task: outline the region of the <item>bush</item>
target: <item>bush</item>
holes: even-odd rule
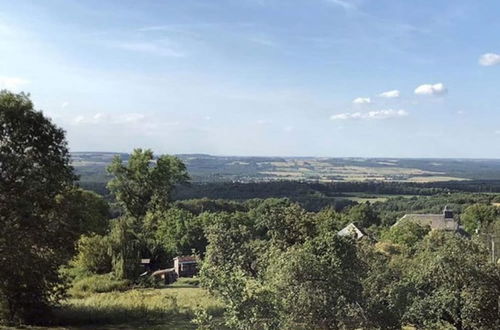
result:
[[[131,282],[127,280],[123,280],[117,279],[111,274],[106,274],[102,275],[94,275],[87,277],[81,279],[75,282],[69,291],[70,295],[76,298],[80,298],[88,296],[93,293],[99,293],[117,291],[124,291],[130,288]]]

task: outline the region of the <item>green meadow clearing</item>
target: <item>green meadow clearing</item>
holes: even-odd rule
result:
[[[195,318],[196,310],[206,310],[215,320],[223,314],[223,305],[205,290],[182,279],[172,285],[161,288],[135,289],[102,293],[93,293],[81,298],[71,298],[67,300],[56,310],[55,319],[57,326],[49,327],[31,327],[27,328],[39,330],[44,329],[50,330],[79,329],[196,329],[197,325],[191,321]]]

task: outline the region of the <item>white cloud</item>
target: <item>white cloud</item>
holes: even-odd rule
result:
[[[482,55],[481,55],[479,59],[479,64],[482,66],[489,66],[500,65],[500,54],[490,53],[486,53]]]
[[[354,0],[327,0],[327,2],[337,5],[341,7],[346,10],[353,10],[357,9],[357,5],[352,1]]]
[[[12,77],[0,76],[0,89],[16,89],[23,85],[27,84],[30,82],[26,80],[18,77]]]
[[[137,52],[146,53],[159,56],[172,57],[184,57],[185,54],[177,50],[173,46],[165,44],[158,43],[152,42],[125,42],[121,43],[116,43],[112,45],[117,48],[129,51]]]
[[[417,87],[414,92],[416,95],[437,96],[445,95],[447,92],[447,88],[441,83],[438,83],[434,84],[424,84]]]
[[[63,109],[69,106],[69,102],[66,101],[61,104],[61,108],[63,108]]]
[[[74,118],[74,124],[101,124],[105,123],[112,124],[135,124],[141,122],[146,118],[145,115],[137,113],[132,113],[124,114],[116,116],[107,114],[97,113],[92,116],[84,116],[80,115]]]
[[[383,119],[387,119],[391,118],[404,117],[410,114],[405,110],[398,110],[388,109],[386,110],[378,110],[372,111],[365,113],[358,112],[348,113],[344,113],[333,115],[329,118],[332,120],[355,120],[360,119],[360,120]]]
[[[352,103],[357,104],[369,104],[371,103],[371,99],[367,97],[357,97],[359,98],[355,98],[352,102]]]
[[[145,119],[145,117],[143,114],[135,113],[131,113],[129,114],[125,114],[118,117],[117,120],[118,123],[122,122],[125,123],[136,123],[141,121]]]
[[[388,98],[396,98],[400,97],[400,91],[398,90],[391,90],[379,94],[379,97]]]

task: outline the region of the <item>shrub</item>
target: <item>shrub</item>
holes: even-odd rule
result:
[[[94,275],[77,280],[70,289],[69,292],[72,296],[78,298],[85,297],[93,293],[99,293],[117,291],[124,291],[130,288],[131,282],[127,280],[116,279],[112,274],[105,274],[103,275]]]

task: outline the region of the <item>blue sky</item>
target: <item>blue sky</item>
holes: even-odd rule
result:
[[[135,147],[150,147],[157,153],[204,153],[230,155],[269,155],[397,157],[461,157],[500,158],[500,19],[500,3],[496,0],[473,1],[313,0],[191,0],[175,1],[79,0],[10,1],[0,0],[0,88],[30,92],[35,105],[66,130],[71,151],[129,151]]]

